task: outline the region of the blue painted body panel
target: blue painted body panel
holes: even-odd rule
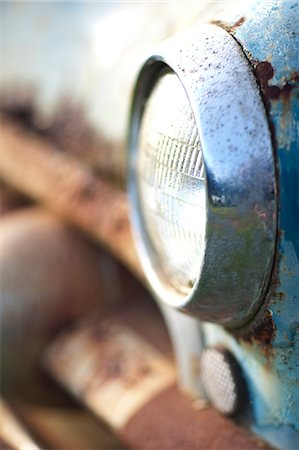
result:
[[[266,2],[259,1],[253,4],[239,27],[231,30],[256,70],[260,62],[269,62],[273,69],[273,75],[267,80],[260,80],[271,128],[273,129],[273,141],[277,166],[278,188],[278,225],[277,256],[264,309],[260,314],[268,313],[272,320],[274,330],[271,344],[253,339],[249,342],[241,337],[234,338],[218,326],[209,324],[204,325],[206,340],[208,344],[226,343],[232,350],[242,365],[249,389],[250,399],[252,403],[253,429],[279,447],[285,449],[297,449],[299,445],[299,387],[298,383],[299,343],[299,190],[299,57],[299,2],[286,1]]]

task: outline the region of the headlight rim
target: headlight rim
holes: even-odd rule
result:
[[[206,173],[207,201],[207,227],[215,229],[219,224],[219,216],[215,212],[217,205],[211,199],[211,186],[214,174],[211,168],[210,154],[207,159],[206,138],[201,129],[201,120],[198,103],[192,84],[192,74],[185,69],[183,54],[187,47],[191,45],[192,37],[192,32],[173,38],[173,44],[170,40],[161,46],[161,51],[149,57],[141,70],[137,81],[132,105],[131,120],[131,126],[129,138],[129,194],[131,199],[133,228],[142,265],[149,281],[150,288],[158,299],[203,319],[223,324],[229,327],[239,327],[252,318],[261,305],[266,292],[268,281],[270,277],[274,258],[277,230],[276,224],[277,210],[275,167],[271,136],[265,109],[250,65],[231,35],[215,25],[202,25],[200,35],[212,41],[211,46],[215,48],[221,43],[224,49],[223,58],[232,56],[227,53],[233,47],[235,63],[239,65],[239,70],[244,70],[245,78],[242,82],[250,92],[255,95],[255,101],[257,106],[252,123],[258,120],[262,125],[257,131],[257,139],[261,136],[266,143],[267,158],[261,160],[265,167],[258,172],[268,174],[270,180],[266,188],[269,201],[267,219],[263,224],[267,229],[263,231],[259,222],[251,210],[245,211],[249,204],[243,204],[245,210],[243,227],[247,219],[256,220],[256,226],[253,230],[256,240],[262,243],[262,247],[267,252],[264,260],[267,267],[259,278],[253,270],[254,278],[259,286],[259,293],[254,289],[252,281],[247,281],[255,300],[251,301],[247,293],[247,300],[242,302],[241,306],[236,303],[236,295],[231,303],[226,300],[225,312],[220,303],[221,297],[219,294],[216,302],[212,298],[210,306],[206,303],[202,304],[198,301],[203,291],[200,280],[208,260],[209,262],[206,278],[211,272],[211,263],[215,255],[215,241],[210,252],[208,241],[206,244],[207,254],[194,286],[186,297],[174,300],[174,294],[172,290],[162,285],[146,244],[144,231],[138,205],[138,197],[135,169],[137,149],[138,131],[146,101],[159,77],[166,71],[171,71],[177,75],[188,97],[195,118],[203,148],[203,159]],[[250,162],[250,157],[244,158],[239,165]],[[182,46],[174,49],[174,45],[183,41]],[[203,70],[197,69],[197,75],[201,76]],[[240,199],[244,201],[242,192],[238,192]],[[247,272],[243,267],[242,277]],[[226,291],[224,298],[229,299]],[[240,274],[236,273],[236,277],[240,279]],[[194,36],[198,36],[198,28]],[[264,204],[266,195],[262,198]],[[229,220],[234,220],[232,215]],[[256,197],[260,194],[255,192]],[[272,198],[270,193],[272,188]]]

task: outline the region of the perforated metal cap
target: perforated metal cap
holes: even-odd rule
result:
[[[245,403],[246,395],[246,388],[241,369],[238,363],[232,354],[227,350],[214,347],[208,347],[203,352],[200,363],[200,372],[201,382],[206,394],[212,405],[222,413],[228,415],[233,415],[237,413]]]

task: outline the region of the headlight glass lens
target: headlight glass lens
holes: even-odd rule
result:
[[[161,76],[155,85],[145,107],[141,122],[138,146],[137,174],[139,197],[142,218],[147,235],[148,245],[155,265],[159,267],[158,273],[161,281],[182,295],[188,295],[199,275],[203,259],[205,247],[206,217],[206,193],[204,177],[204,169],[201,146],[197,127],[188,97],[178,77],[174,73],[170,72]]]

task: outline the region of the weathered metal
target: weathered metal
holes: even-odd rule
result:
[[[244,448],[249,449],[263,448],[268,449],[268,445],[252,436],[210,408],[198,410],[189,398],[180,393],[175,384],[175,367],[167,349],[166,354],[162,347],[168,342],[167,330],[150,304],[146,305],[139,302],[105,320],[94,318],[88,321],[84,321],[57,337],[51,344],[45,353],[44,364],[47,369],[64,387],[72,392],[81,402],[106,421],[131,448],[137,448],[141,450],[163,448],[172,450],[185,448],[223,450],[223,448],[236,449]],[[155,324],[154,334],[151,324]]]
[[[210,17],[215,23],[233,34],[251,63],[261,89],[267,110],[275,152],[279,199],[277,251],[267,297],[263,306],[252,321],[232,335],[220,327],[205,322],[202,327],[206,345],[224,345],[232,351],[242,367],[248,384],[255,430],[282,448],[291,448],[298,438],[298,401],[296,379],[296,352],[298,348],[298,305],[296,298],[298,290],[298,219],[294,213],[298,208],[298,95],[298,7],[296,2],[275,2],[260,2],[248,8],[247,2],[237,2],[227,14],[217,14],[212,6]],[[1,129],[1,147],[8,150],[1,153],[2,177],[11,185],[47,207],[100,241],[126,264],[139,278],[143,277],[132,242],[128,221],[125,195],[95,177],[93,171],[72,158],[67,158],[53,150],[53,145],[21,131],[7,127]],[[82,12],[80,4],[67,5],[61,3],[58,23],[49,19],[51,27],[41,27],[50,8],[54,17],[56,4],[38,6],[33,21],[29,18],[33,9],[21,14],[28,5],[13,5],[21,15],[11,28],[9,36],[16,37],[15,26],[22,30],[23,40],[13,39],[14,45],[5,52],[15,61],[5,78],[11,82],[10,96],[13,91],[22,97],[22,88],[18,91],[17,86],[23,86],[29,94],[32,86],[34,100],[29,102],[33,114],[28,126],[47,136],[46,128],[55,130],[55,117],[64,101],[64,86],[68,86],[71,99],[80,84],[73,77],[87,67],[84,57],[95,53],[80,51],[77,69],[66,61],[76,61],[76,51],[72,52],[69,46],[53,45],[56,40],[49,39],[52,57],[45,50],[48,37],[57,36],[57,30],[66,30],[65,24],[70,22],[64,18],[73,10],[74,16]],[[100,165],[104,172],[109,159],[115,161],[107,172],[125,172],[124,134],[126,119],[123,107],[119,107],[120,100],[129,103],[129,94],[139,60],[153,43],[149,32],[147,45],[140,45],[137,52],[121,52],[122,67],[131,68],[126,83],[119,83],[123,75],[118,55],[100,79],[96,70],[93,83],[86,82],[91,94],[82,102],[89,111],[90,99],[103,111],[104,123],[96,115],[92,126],[96,128],[101,121],[99,142],[123,143],[112,146],[113,158],[107,150]],[[198,429],[199,416],[188,429],[189,417],[183,423],[174,413],[178,399],[177,392],[174,396],[164,394],[145,415],[136,415],[130,424],[135,434],[131,441],[138,444],[138,438],[150,442],[162,420],[165,424],[163,444],[168,445],[170,436],[186,427],[185,441],[178,441],[183,448],[194,430]],[[223,430],[230,429],[229,421],[218,421],[214,412],[207,415],[201,430],[222,436],[219,431],[209,427],[213,419],[216,427],[223,423]],[[60,147],[70,145],[72,130],[78,126],[75,118],[74,124],[61,139],[55,137],[60,133],[49,131],[49,137],[58,141]],[[43,102],[43,91],[50,100],[53,93],[56,102],[49,119],[40,114],[47,102]],[[73,111],[85,111],[78,98],[69,108]],[[25,73],[27,69],[35,73],[33,84]],[[184,362],[188,376],[195,367]],[[115,133],[107,126],[108,122],[121,131]],[[169,26],[167,34],[177,31],[177,27]],[[28,64],[29,48],[35,56]],[[203,8],[198,8],[197,12],[204,20]],[[142,37],[143,29],[142,24],[137,35]],[[15,117],[17,108],[11,108],[11,114]],[[234,432],[225,435],[233,441]],[[48,61],[56,76],[47,68]],[[145,21],[155,23],[145,14]],[[162,417],[157,414],[162,410],[166,412]],[[70,42],[60,36],[60,42]],[[81,41],[77,37],[72,43]],[[33,44],[38,46],[33,52]],[[19,42],[25,51],[20,50]],[[9,17],[14,20],[14,13]],[[25,120],[28,110],[26,105]]]
[[[298,324],[299,320],[298,307],[299,275],[298,252],[299,248],[298,193],[298,170],[299,166],[298,141],[298,57],[297,53],[299,44],[298,33],[299,18],[297,2],[279,1],[270,3],[257,1],[248,6],[246,12],[236,9],[230,19],[214,21],[217,25],[232,33],[240,49],[251,64],[251,69],[256,78],[256,89],[260,88],[267,115],[274,150],[275,172],[277,183],[278,232],[273,267],[268,267],[269,283],[263,287],[265,296],[260,304],[260,308],[252,319],[237,330],[228,332],[224,329],[204,322],[201,324],[203,337],[206,345],[221,345],[231,350],[235,355],[243,369],[248,387],[251,406],[247,409],[252,411],[252,428],[280,448],[296,449],[298,438],[299,408],[298,369],[295,356],[298,352]],[[247,151],[259,145],[260,124],[256,124],[253,133],[253,142]],[[232,86],[232,106],[238,99],[240,79]],[[253,173],[251,190],[256,189],[256,182],[260,187],[260,180],[256,181]],[[162,59],[156,56],[149,63],[148,70],[153,69],[156,59]],[[262,150],[255,166],[260,167],[263,156]],[[191,56],[199,39],[195,39],[195,44],[189,46]],[[248,112],[251,120],[256,111],[249,107]],[[179,73],[183,80],[187,80],[189,74]],[[152,265],[147,265],[145,270],[151,274]],[[209,132],[209,123],[205,123],[205,132]],[[213,98],[215,91],[206,94]],[[264,209],[258,213],[263,219]],[[153,70],[148,76],[156,77]],[[174,64],[176,68],[177,60],[185,56],[179,56]],[[210,282],[216,283],[212,275]],[[144,245],[145,235],[141,239]],[[201,31],[201,23],[197,29]],[[277,220],[273,217],[272,224]],[[234,175],[241,177],[241,173]],[[280,30],[286,30],[285,34]]]
[[[141,262],[154,294],[158,299],[202,319],[224,324],[229,327],[239,327],[252,318],[262,303],[272,267],[276,240],[276,191],[274,159],[270,133],[265,108],[249,62],[236,42],[229,33],[214,25],[199,24],[187,32],[166,41],[145,63],[138,77],[132,108],[131,133],[129,140],[129,191],[132,207],[132,220]],[[140,138],[142,120],[146,120],[146,99],[152,103],[151,94],[167,71],[178,77],[188,97],[195,121],[192,137],[197,127],[200,142],[196,146],[201,148],[204,164],[204,176],[188,173],[188,152],[178,146],[175,138],[175,145],[169,151],[168,137],[172,138],[174,133],[170,127],[150,130],[147,123],[147,136]],[[156,215],[160,218],[164,213],[166,223],[172,220],[182,234],[200,233],[203,244],[192,242],[202,255],[188,291],[181,292],[172,285],[163,268],[153,242],[159,229],[153,225]],[[159,142],[162,149],[155,149],[151,156],[146,156],[151,142]],[[160,242],[160,246],[168,247],[172,232],[168,231],[169,239]],[[150,111],[151,115],[160,110],[158,105]],[[183,159],[186,166],[177,167]],[[165,139],[152,139],[157,134]],[[180,129],[180,122],[171,125]],[[141,166],[142,157],[145,161],[145,167]],[[142,140],[148,139],[148,147]],[[149,166],[152,171],[145,172]],[[163,168],[162,177],[158,177]],[[186,181],[179,181],[183,176]],[[174,197],[177,204],[173,206]]]
[[[132,419],[122,431],[123,439],[133,448],[144,450],[161,448],[170,450],[193,449],[201,449],[222,450],[226,449],[235,450],[244,449],[248,450],[267,449],[271,448],[268,444],[249,434],[243,429],[219,414],[216,410],[209,408],[198,411],[191,407],[190,402],[187,398],[182,395],[176,387],[171,387],[154,398],[137,414]]]
[[[298,353],[298,326],[299,320],[298,303],[299,281],[299,246],[298,193],[299,163],[298,124],[299,116],[298,99],[299,85],[298,81],[299,65],[298,55],[299,39],[299,2],[276,1],[271,3],[265,2],[254,2],[245,15],[241,25],[233,30],[233,35],[251,62],[260,87],[268,114],[275,154],[278,189],[278,235],[276,256],[264,306],[253,323],[249,323],[247,328],[240,330],[237,345],[229,338],[215,329],[207,331],[209,341],[230,341],[243,363],[254,401],[253,410],[256,421],[254,429],[283,448],[296,448],[298,440],[299,408],[298,367],[296,360]],[[215,333],[214,339],[210,336]]]
[[[61,154],[51,143],[35,134],[31,134],[19,127],[6,123],[1,125],[0,134],[1,157],[0,162],[0,177],[11,186],[42,204],[68,222],[75,225],[100,242],[137,274],[142,278],[142,273],[135,249],[132,242],[131,231],[128,216],[128,207],[126,194],[95,174],[91,167],[79,161],[70,155]]]
[[[169,361],[130,327],[126,326],[123,320],[118,320],[114,317],[105,321],[91,321],[65,333],[51,344],[50,349],[46,352],[45,363],[49,371],[53,373],[56,379],[60,382],[80,400],[104,419],[116,430],[120,429],[153,397],[173,384],[175,380],[175,370],[173,364]],[[139,321],[143,318],[140,314]]]

